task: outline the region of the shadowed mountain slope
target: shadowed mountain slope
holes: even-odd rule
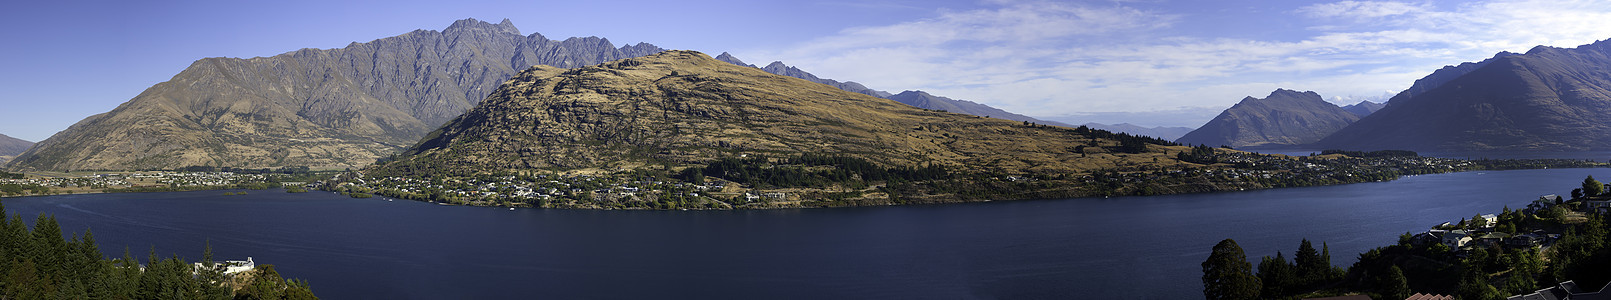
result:
[[[1225,111],[1201,127],[1175,141],[1180,143],[1215,146],[1226,145],[1234,147],[1279,146],[1301,145],[1314,142],[1356,121],[1359,117],[1325,101],[1316,93],[1278,89],[1263,99],[1248,97]]]
[[[1604,117],[1611,114],[1611,41],[1601,41],[1569,49],[1539,46],[1521,55],[1499,55],[1475,69],[1415,96],[1391,101],[1388,106],[1319,142],[1318,146],[1358,150],[1395,149],[1426,151],[1564,151],[1611,149],[1611,122]]]
[[[35,143],[15,138],[1,134],[0,135],[0,166],[3,166],[14,157],[24,152]]]

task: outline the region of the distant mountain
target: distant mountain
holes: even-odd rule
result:
[[[715,57],[716,60],[727,62],[735,65],[759,68],[769,73],[798,78],[835,87],[844,90],[868,95],[876,97],[886,97],[891,95],[890,93],[871,89],[859,83],[850,81],[842,82],[831,79],[820,78],[808,72],[802,70],[795,67],[789,66],[779,61],[775,61],[764,67],[759,67],[755,65],[746,63],[727,52],[724,52]]]
[[[983,116],[1018,121],[1024,121],[1036,123],[1068,127],[1075,127],[1065,123],[1043,120],[1009,112],[982,104],[970,101],[953,99],[934,95],[921,91],[904,91],[898,94],[892,95],[885,98],[916,107],[926,109],[941,110],[978,116]]]
[[[1312,143],[1356,121],[1360,118],[1323,99],[1316,93],[1277,89],[1264,99],[1247,97],[1206,124],[1175,141],[1185,144],[1197,144],[1213,146],[1251,147],[1290,146]]]
[[[1367,100],[1351,105],[1343,106],[1342,109],[1360,117],[1364,117],[1369,115],[1380,109],[1386,105],[1385,103],[1380,103],[1372,102]]]
[[[574,69],[539,66],[525,71],[511,79],[471,111],[455,119],[391,162],[373,167],[370,173],[403,176],[428,174],[467,175],[509,171],[597,170],[621,171],[648,166],[704,165],[722,158],[750,156],[779,158],[811,154],[828,154],[862,159],[888,166],[945,166],[955,171],[1060,174],[1109,166],[1119,160],[1180,165],[1158,145],[1144,145],[1135,153],[1108,153],[1092,146],[1102,155],[1086,155],[1068,149],[1090,145],[1113,146],[1124,143],[1070,129],[1045,126],[1025,126],[1019,122],[914,108],[896,102],[723,62],[694,51],[671,51]]]
[[[1456,78],[1436,78],[1445,82],[1424,89],[1418,94],[1401,94],[1379,111],[1319,142],[1318,146],[1358,150],[1399,149],[1426,151],[1528,151],[1611,150],[1611,121],[1604,117],[1611,114],[1611,41],[1601,41],[1571,49],[1538,46],[1521,55],[1503,53],[1483,62],[1462,64],[1460,68],[1472,68]],[[1430,80],[1422,79],[1417,85]]]
[[[774,62],[765,67],[757,67],[769,73],[803,79],[832,86],[844,90],[892,100],[919,108],[938,110],[1019,121],[1025,121],[1056,126],[1075,127],[1069,124],[1053,121],[1048,121],[1009,112],[982,104],[970,101],[953,99],[929,94],[922,91],[905,91],[899,94],[893,94],[883,91],[870,89],[858,83],[849,81],[841,82],[835,80],[820,78],[810,73],[780,62]],[[755,65],[748,64],[728,53],[723,52],[714,59],[741,66],[756,67]]]
[[[0,133],[0,166],[4,166],[9,160],[22,153],[35,144],[25,140],[17,139]]]
[[[642,43],[617,48],[606,39],[593,37],[550,40],[539,34],[524,36],[506,19],[498,25],[468,18],[456,22],[442,31],[420,30],[337,49],[304,49],[265,58],[202,58],[166,82],[151,87],[110,112],[91,116],[42,142],[10,163],[12,168],[50,170],[111,169],[168,169],[189,166],[222,166],[255,168],[289,166],[336,168],[364,166],[418,141],[427,133],[474,106],[509,77],[535,64],[576,67],[664,51],[657,46]]]
[[[1166,140],[1176,140],[1195,129],[1186,127],[1167,127],[1163,126],[1153,127],[1145,127],[1127,123],[1111,124],[1091,123],[1087,123],[1082,126],[1114,132],[1121,132],[1136,135],[1148,136]]]

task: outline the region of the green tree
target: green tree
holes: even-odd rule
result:
[[[1330,264],[1328,259],[1322,257],[1321,253],[1312,247],[1312,243],[1306,239],[1302,239],[1294,258],[1296,273],[1298,279],[1298,285],[1305,287],[1309,287],[1327,279],[1326,273],[1330,271]]]
[[[1265,255],[1258,267],[1258,277],[1262,285],[1261,294],[1263,298],[1276,298],[1285,296],[1289,293],[1295,279],[1294,268],[1291,263],[1284,258],[1279,251],[1274,258]]]
[[[1586,178],[1582,184],[1583,193],[1585,197],[1594,197],[1600,195],[1604,192],[1604,184],[1596,180],[1591,175]]]
[[[1390,266],[1385,276],[1378,277],[1377,290],[1381,297],[1387,299],[1404,299],[1410,296],[1411,291],[1408,286],[1407,279],[1400,267],[1396,266]]]
[[[1202,265],[1204,273],[1203,278],[1205,299],[1258,299],[1261,288],[1259,280],[1252,273],[1252,266],[1247,261],[1243,250],[1233,239],[1225,239],[1214,246],[1211,255]]]

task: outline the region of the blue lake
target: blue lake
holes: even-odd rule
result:
[[[1611,179],[1611,168],[1469,172],[1408,177],[1389,182],[1225,193],[1141,197],[1020,201],[924,206],[747,211],[593,211],[456,207],[401,200],[353,199],[327,193],[288,194],[277,190],[253,191],[243,196],[222,196],[223,191],[53,196],[5,199],[5,208],[30,220],[39,213],[54,214],[68,233],[92,229],[107,256],[120,256],[126,247],[141,260],[151,249],[196,260],[209,240],[219,260],[252,258],[261,264],[274,264],[284,276],[308,279],[317,295],[328,299],[665,298],[1201,298],[1201,264],[1214,244],[1225,238],[1235,238],[1253,260],[1281,251],[1290,257],[1302,238],[1329,244],[1334,264],[1349,265],[1361,251],[1394,243],[1399,234],[1479,214],[1521,207],[1541,194],[1566,194],[1587,175]]]

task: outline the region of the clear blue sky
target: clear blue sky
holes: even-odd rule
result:
[[[336,48],[422,29],[441,30],[457,19],[474,18],[495,22],[508,17],[524,34],[539,33],[549,37],[600,36],[619,44],[645,42],[667,48],[700,50],[712,54],[728,51],[754,64],[782,60],[823,77],[862,82],[873,88],[893,91],[921,89],[940,95],[970,100],[1037,117],[1195,127],[1244,96],[1263,96],[1277,87],[1316,91],[1337,103],[1369,99],[1402,89],[1439,66],[1482,59],[1502,50],[1522,52],[1534,45],[1569,47],[1611,37],[1611,4],[1606,1],[1023,1],[243,1],[173,1],[151,4],[122,1],[68,1],[11,2],[0,16],[0,38],[8,46],[0,48],[0,133],[36,142],[88,116],[109,111],[153,84],[167,80],[198,58],[270,56],[302,48]]]

